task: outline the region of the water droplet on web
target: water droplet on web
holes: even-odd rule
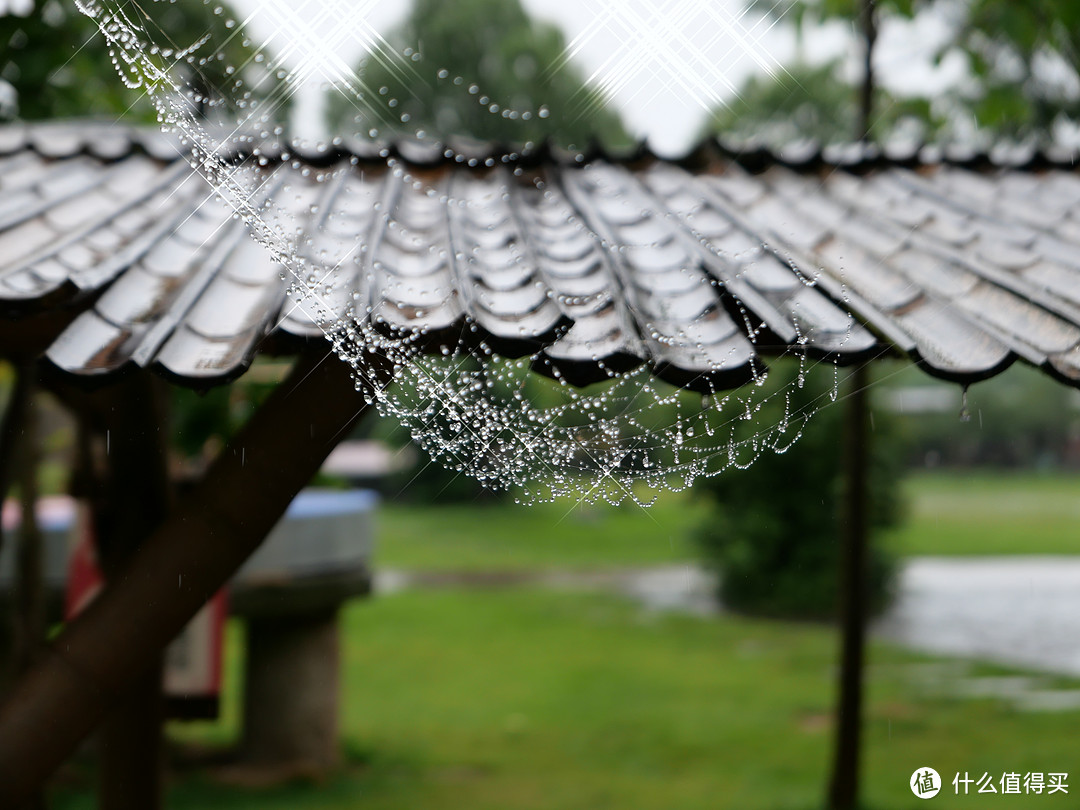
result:
[[[508,187],[486,200],[453,198],[396,157],[389,141],[412,126],[421,141],[428,136],[428,122],[418,121],[411,97],[394,84],[363,93],[363,105],[378,104],[386,114],[377,127],[362,117],[356,135],[376,140],[384,126],[386,141],[377,146],[384,165],[375,169],[402,182],[401,198],[379,197],[355,206],[356,217],[328,201],[327,190],[362,182],[372,156],[347,155],[331,167],[326,156],[349,142],[340,138],[313,147],[320,160],[308,161],[312,146],[292,149],[282,126],[269,115],[261,117],[240,64],[222,70],[230,78],[223,92],[243,115],[253,136],[236,136],[255,159],[240,165],[230,162],[185,100],[159,93],[151,98],[160,120],[190,141],[198,165],[278,263],[289,307],[310,310],[339,357],[354,368],[359,385],[378,356],[394,369],[399,385],[367,394],[379,412],[405,426],[415,443],[436,462],[478,480],[486,487],[512,489],[517,500],[534,502],[567,495],[590,501],[651,503],[658,490],[683,490],[697,479],[748,465],[764,452],[783,453],[800,434],[815,409],[797,413],[789,395],[805,382],[803,365],[785,386],[767,386],[766,374],[755,371],[753,384],[724,395],[684,393],[653,377],[650,362],[628,371],[616,371],[599,348],[590,355],[603,380],[583,389],[541,354],[511,360],[500,356],[487,341],[491,336],[475,322],[469,322],[460,339],[432,349],[427,326],[411,331],[381,320],[376,284],[385,272],[377,240],[365,242],[346,257],[309,224],[318,221],[335,234],[369,234],[380,228],[408,248],[413,207],[453,208],[454,217],[505,212],[514,197]],[[141,38],[120,16],[98,15],[97,23],[109,26],[115,64],[125,83],[153,92],[162,78],[157,72],[163,58],[201,67],[217,64],[221,53],[211,42],[178,45],[173,56]],[[517,151],[494,158],[457,154],[447,146],[444,155],[458,165],[492,168],[501,163],[537,197],[537,210],[556,214],[583,236],[587,230],[561,202],[559,187],[519,164]],[[546,104],[528,110],[487,86],[468,82],[442,67],[433,74],[444,88],[502,120],[523,122],[554,117]],[[613,201],[651,217],[639,194],[587,168],[582,172]],[[563,309],[589,306],[589,295],[562,293],[539,275],[521,286]],[[514,217],[481,215],[466,232],[491,242]],[[442,261],[480,262],[487,254],[478,241],[438,253]],[[276,171],[290,178],[271,206],[251,193]],[[677,342],[656,323],[645,330],[661,354]],[[426,300],[414,309],[417,319],[438,315],[439,306]],[[764,326],[742,312],[751,342],[764,332]],[[513,71],[531,75],[540,67],[519,57]],[[420,61],[420,49],[403,49],[404,60]],[[585,155],[571,145],[574,162],[586,163]],[[836,367],[830,366],[834,389],[822,401],[835,398]],[[692,348],[706,356],[709,347],[699,340]],[[186,73],[167,76],[183,88]],[[415,71],[431,83],[432,72],[425,67]],[[258,54],[255,64],[278,64]],[[715,371],[724,365],[714,358],[707,365]],[[206,97],[207,105],[221,105],[221,99]],[[517,270],[520,256],[506,266]]]

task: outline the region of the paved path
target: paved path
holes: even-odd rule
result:
[[[874,634],[910,648],[949,655],[984,659],[1057,673],[1080,676],[1080,557],[1015,556],[984,558],[916,558],[908,562],[901,573],[898,598],[889,613],[874,625]],[[379,576],[376,587],[387,592],[405,587],[469,585],[495,587],[527,584],[578,589],[600,589],[622,593],[637,600],[650,609],[680,611],[700,615],[715,612],[711,576],[696,566],[683,564],[648,569],[590,573],[557,573],[519,576],[455,579],[452,575],[432,577],[389,571]]]

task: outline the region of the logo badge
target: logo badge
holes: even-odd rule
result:
[[[928,767],[922,767],[917,769],[911,776],[909,784],[914,795],[921,799],[928,799],[932,798],[938,794],[942,786],[941,779],[937,771]]]

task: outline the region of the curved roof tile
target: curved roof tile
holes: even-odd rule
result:
[[[856,146],[823,151],[804,144],[779,152],[706,143],[681,162],[658,159],[642,145],[619,158],[603,151],[583,162],[548,147],[500,152],[485,144],[345,143],[319,150],[245,141],[230,157],[244,167],[250,203],[305,235],[303,253],[313,267],[334,267],[337,281],[318,298],[287,296],[286,270],[187,162],[188,148],[168,135],[123,126],[63,122],[0,128],[0,313],[13,320],[45,311],[65,312],[67,322],[46,353],[55,366],[81,379],[103,379],[132,366],[151,367],[180,383],[200,388],[233,379],[267,346],[286,347],[320,336],[326,324],[360,317],[387,331],[423,334],[430,348],[467,338],[511,357],[534,356],[537,369],[582,386],[645,363],[672,383],[707,393],[753,380],[765,356],[795,351],[850,364],[890,351],[909,355],[934,375],[967,383],[987,378],[1020,358],[1080,386],[1080,178],[1059,159],[1033,153],[953,154]]]

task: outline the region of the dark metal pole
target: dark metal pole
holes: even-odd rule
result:
[[[869,460],[868,407],[869,365],[861,364],[853,372],[849,380],[844,447],[844,516],[839,578],[841,647],[833,770],[829,786],[828,807],[832,810],[852,810],[857,806],[859,787],[860,739],[863,696],[863,677],[867,606],[868,554],[868,482]]]
[[[20,680],[0,708],[0,807],[18,807],[154,666],[162,650],[265,538],[298,492],[310,480],[330,451],[367,407],[364,397],[357,391],[348,366],[333,357],[319,359],[310,356],[303,359],[213,463],[203,479],[135,553],[121,575],[49,645],[38,664]]]
[[[853,810],[857,807],[859,791],[865,636],[866,632],[869,531],[868,508],[869,441],[869,362],[857,366],[850,375],[844,441],[844,469],[843,534],[841,540],[839,578],[839,617],[841,648],[832,771],[828,788],[828,810]],[[873,62],[877,33],[875,0],[860,0],[859,21],[864,50],[863,76],[859,89],[855,140],[869,141],[873,124],[875,81]]]

